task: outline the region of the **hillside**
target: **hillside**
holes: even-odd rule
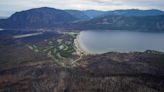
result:
[[[81,11],[77,10],[65,10],[66,12],[70,14],[76,18],[80,20],[86,20],[90,19],[88,16]]]
[[[83,11],[75,10],[61,10],[52,8],[44,7],[40,7],[42,8],[37,8],[23,11],[14,13],[12,16],[6,19],[0,19],[0,28],[13,29],[38,29],[42,28],[51,29],[82,29],[86,30],[91,29],[100,29],[119,30],[131,30],[150,31],[163,31],[164,27],[164,12],[159,10],[136,10],[138,9],[122,10],[107,11],[87,10]]]
[[[163,31],[164,29],[164,15],[150,16],[130,16],[114,15],[107,15],[107,16],[95,18],[88,21],[80,22],[71,26],[73,26],[73,28],[82,29],[101,29],[118,30],[131,30],[148,31]]]
[[[91,18],[93,18],[101,16],[107,13],[106,11],[93,10],[84,10],[86,11],[82,11],[82,12]]]
[[[7,68],[0,70],[1,77],[0,86],[0,91],[4,92],[9,90],[12,92],[69,92],[124,92],[163,92],[164,82],[163,83],[164,78],[163,65],[163,54],[157,54],[139,53],[141,54],[133,53],[109,53],[101,55],[91,56],[86,57],[81,60],[76,67],[70,68],[64,68],[56,66],[53,61],[47,58],[46,59],[44,55],[37,53],[29,55],[34,55],[35,61],[29,61],[19,62],[16,67],[11,66]],[[22,55],[29,56],[28,54],[23,54],[22,49],[17,49],[20,50],[17,54],[22,53]],[[27,49],[26,48],[25,52],[31,53],[33,52]],[[11,55],[12,58],[12,54]]]
[[[160,15],[164,15],[164,12],[159,10],[151,9],[153,10],[146,10],[132,9],[126,9],[124,10],[113,10],[107,11],[89,10],[83,11],[85,14],[91,18],[102,17],[102,16],[113,15],[117,15],[132,16],[149,16]]]
[[[62,10],[51,8],[45,7],[41,7],[43,8],[37,8],[24,11],[14,13],[12,16],[7,19],[1,20],[0,23],[0,27],[7,28],[38,28],[51,27],[57,25],[59,25],[65,23],[71,22],[77,19],[68,13]],[[2,22],[4,23],[1,23]]]
[[[151,9],[153,10],[146,10],[132,9],[129,9],[125,10],[119,10],[109,11],[105,14],[103,15],[118,15],[131,16],[151,16],[160,15],[164,15],[164,12],[159,10]]]

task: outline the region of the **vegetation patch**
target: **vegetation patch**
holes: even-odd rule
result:
[[[38,45],[32,44],[28,45],[28,49],[29,48],[34,51],[38,53],[41,52],[42,52],[46,53],[48,57],[49,57],[58,65],[63,67],[65,66],[69,66],[73,64],[74,64],[75,59],[71,58],[73,57],[73,53],[75,53],[76,49],[75,51],[74,40],[74,36],[71,35],[65,36],[66,35],[62,36],[55,40],[51,40],[47,41],[47,44],[43,46],[44,45]]]

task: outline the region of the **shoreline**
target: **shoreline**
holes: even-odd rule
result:
[[[89,53],[83,50],[80,45],[79,38],[79,33],[74,40],[75,47],[76,49],[76,53],[79,55],[88,55]]]

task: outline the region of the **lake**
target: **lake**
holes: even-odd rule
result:
[[[142,52],[146,50],[155,50],[164,52],[164,32],[136,32],[116,30],[117,31],[105,31],[99,30],[101,31],[84,31],[80,32],[79,37],[79,39],[80,45],[83,50],[88,52],[91,53],[97,54],[109,52],[132,52],[137,51]]]
[[[0,31],[3,31],[5,29],[0,28]]]

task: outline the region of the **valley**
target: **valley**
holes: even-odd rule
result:
[[[0,46],[0,62],[0,91],[5,91],[9,90],[13,92],[17,92],[21,91],[28,92],[35,92],[36,90],[41,92],[45,91],[54,92],[62,92],[66,90],[73,92],[87,91],[94,92],[105,91],[107,87],[116,92],[118,90],[114,87],[119,87],[118,91],[119,90],[133,91],[140,92],[141,89],[144,92],[150,91],[155,92],[162,92],[164,83],[163,81],[164,71],[163,67],[164,54],[159,52],[151,51],[140,52],[124,53],[110,52],[103,54],[86,54],[82,52],[78,52],[77,43],[73,42],[77,39],[77,33],[69,32],[58,33],[53,31],[43,32],[39,35],[35,35],[26,37],[16,38],[12,37],[19,34],[24,35],[32,32],[27,31],[21,32],[12,32],[12,29],[7,31],[2,31],[0,41],[1,45]],[[7,42],[3,42],[3,39],[7,39]],[[1,38],[5,36],[7,38]],[[123,88],[129,86],[125,89]],[[123,85],[125,86],[118,86]],[[92,88],[92,90],[89,89]]]
[[[164,46],[163,42],[164,36],[164,12],[159,10],[141,10],[133,9],[109,11],[89,10],[65,10],[46,7],[41,7],[39,8],[34,8],[17,12],[5,19],[0,19],[0,28],[0,92],[164,92]]]

